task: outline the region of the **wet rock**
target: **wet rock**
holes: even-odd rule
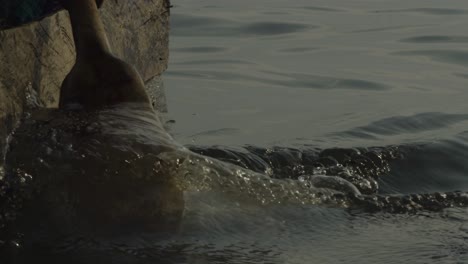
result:
[[[59,91],[62,81],[74,63],[74,45],[67,11],[61,11],[40,21],[18,27],[0,31],[0,96],[0,155],[4,147],[6,135],[10,132],[23,113],[26,104],[27,90],[31,89],[36,92],[39,97],[47,107],[54,107],[58,105]],[[165,0],[148,1],[144,0],[133,0],[131,1],[107,1],[101,9],[101,13],[114,54],[135,66],[142,76],[144,80],[148,81],[163,72],[167,68],[168,51],[169,14]]]

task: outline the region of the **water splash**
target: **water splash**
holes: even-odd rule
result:
[[[166,100],[164,83],[161,77],[162,76],[156,76],[146,84],[145,88],[149,96],[154,109],[159,112],[162,113],[167,113],[168,109]]]
[[[31,82],[29,82],[25,90],[25,107],[27,111],[31,111],[37,109],[43,108],[45,107],[45,103],[43,101],[40,97],[38,93],[33,87]]]
[[[17,128],[11,140],[5,171],[4,181],[0,181],[0,241],[21,241],[16,234],[9,234],[8,223],[14,223],[25,201],[41,201],[36,198],[38,193],[47,193],[45,206],[60,220],[57,225],[76,228],[75,202],[63,183],[75,179],[70,186],[76,186],[83,181],[87,181],[85,197],[100,190],[108,190],[118,183],[132,195],[112,198],[114,204],[123,212],[130,212],[135,205],[150,204],[142,211],[149,212],[160,205],[147,202],[152,200],[170,203],[173,199],[163,199],[153,196],[160,191],[161,182],[153,179],[168,179],[184,193],[186,199],[198,199],[196,194],[209,195],[228,204],[244,209],[249,207],[266,208],[303,206],[308,207],[315,205],[319,208],[345,208],[351,212],[361,211],[370,212],[415,213],[425,210],[436,211],[451,207],[468,206],[468,196],[462,192],[404,195],[381,195],[378,182],[387,175],[392,161],[402,159],[405,146],[343,149],[319,149],[303,147],[299,149],[280,147],[263,148],[252,146],[240,148],[190,146],[186,148],[176,143],[166,132],[157,116],[153,113],[136,105],[124,105],[97,112],[63,112],[55,110],[36,111]],[[99,200],[92,200],[92,205],[99,204]],[[47,211],[39,209],[41,216]]]
[[[269,204],[281,204],[285,203],[304,204],[323,204],[331,202],[334,194],[338,191],[328,187],[317,188],[312,180],[304,182],[290,179],[275,179],[263,174],[247,170],[237,166],[199,155],[188,152],[182,153],[167,152],[158,155],[159,159],[166,161],[166,166],[172,169],[170,173],[176,177],[184,190],[188,191],[205,192],[213,191],[222,193],[236,200],[248,200],[251,202],[257,202],[264,205]]]

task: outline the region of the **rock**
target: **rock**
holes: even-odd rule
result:
[[[7,29],[0,31],[0,151],[4,149],[6,136],[11,132],[15,124],[23,114],[28,90],[33,90],[48,108],[58,106],[59,89],[64,78],[73,65],[75,57],[73,39],[67,11],[61,11],[40,21],[14,28]],[[101,13],[114,54],[135,66],[146,82],[160,74],[166,69],[168,60],[168,46],[169,14],[167,6],[167,0],[145,0],[119,1],[106,1],[101,9]]]

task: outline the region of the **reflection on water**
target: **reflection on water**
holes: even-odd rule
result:
[[[235,145],[252,144],[264,146],[298,144],[311,144],[326,148],[331,146],[328,136],[339,131],[348,131],[381,119],[435,112],[465,115],[466,87],[465,69],[466,17],[467,4],[458,0],[450,0],[450,7],[431,1],[422,3],[397,0],[387,1],[319,1],[312,4],[306,1],[291,2],[256,0],[255,5],[264,7],[260,10],[252,8],[252,3],[244,1],[234,3],[207,1],[201,6],[188,1],[179,1],[172,14],[171,62],[166,77],[170,105],[185,106],[174,108],[169,115],[178,122],[173,126],[178,140],[184,143]],[[409,138],[383,138],[373,141],[333,137],[333,146],[365,146],[397,144],[415,139],[408,133]],[[284,24],[281,29],[288,29],[286,34],[262,34],[232,33],[232,29],[245,30],[245,26],[259,23]],[[213,131],[226,128],[239,129],[228,136],[204,137],[203,131]],[[212,30],[226,29],[229,34],[211,34]],[[232,109],[250,109],[248,116]],[[292,24],[306,25],[302,30],[292,26]],[[449,136],[451,129],[444,129],[443,134]]]
[[[361,205],[347,211],[320,206],[293,206],[258,209],[262,222],[249,230],[257,235],[242,233],[242,227],[259,221],[245,209],[241,219],[223,220],[215,223],[236,223],[245,220],[242,224],[221,234],[205,232],[201,243],[221,245],[228,256],[231,248],[250,243],[252,251],[241,256],[235,255],[228,263],[249,263],[257,250],[270,253],[260,258],[266,262],[300,263],[462,263],[467,261],[466,224],[466,210],[457,206],[465,200],[463,192],[468,189],[466,161],[468,157],[466,106],[466,32],[468,4],[464,1],[452,0],[443,3],[436,1],[314,1],[242,1],[204,1],[203,6],[189,1],[179,1],[173,11],[172,24],[176,33],[171,38],[171,62],[166,77],[169,105],[176,105],[168,115],[177,122],[170,129],[177,140],[185,144],[193,151],[260,172],[265,171],[273,178],[300,180],[301,174],[321,173],[341,177],[352,183],[365,195],[372,194],[381,213],[367,214],[374,208],[370,201],[351,203]],[[246,33],[232,33],[234,29],[265,22],[284,23],[284,29],[293,24],[305,25],[303,29],[290,27],[287,33],[252,36]],[[231,35],[212,34],[214,24],[179,25],[178,18],[216,21]],[[427,208],[454,207],[432,213],[412,207],[418,202]],[[204,262],[218,262],[207,257]]]
[[[172,11],[171,65],[166,75],[170,112],[163,117],[170,121],[170,132],[180,145],[164,132],[160,121],[150,113],[129,106],[83,116],[36,113],[18,129],[11,145],[6,177],[16,177],[1,186],[1,223],[17,223],[17,208],[43,188],[56,195],[41,199],[54,201],[40,205],[44,207],[30,214],[35,216],[34,221],[21,221],[17,228],[1,228],[2,257],[30,263],[31,260],[48,263],[467,263],[468,134],[466,127],[466,1],[281,1],[280,0],[203,1],[203,3],[181,0]],[[73,215],[77,207],[59,191],[72,175],[91,180],[81,186],[84,198],[89,192],[99,199],[86,201],[93,206],[106,204],[104,191],[120,190],[124,195],[108,201],[119,214],[115,222],[124,222],[126,229],[113,227],[115,236],[103,238],[73,228],[84,223]],[[184,190],[184,217],[165,211],[172,223],[178,222],[177,230],[171,232],[143,231],[135,227],[149,227],[157,221],[131,222],[132,217],[147,219],[155,207],[150,201],[177,201],[176,191],[162,194],[175,199],[161,199],[154,191],[160,186],[176,186],[169,190]],[[35,223],[51,224],[46,219],[68,219],[73,224],[59,223],[66,235],[55,238]],[[151,181],[161,175],[171,175],[171,181]],[[47,204],[57,214],[43,217]],[[24,235],[12,232],[23,226]],[[177,202],[167,208],[182,208]]]

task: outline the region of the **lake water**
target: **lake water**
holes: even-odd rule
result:
[[[146,234],[117,241],[106,241],[80,237],[65,239],[49,255],[37,249],[29,252],[36,262],[42,257],[50,263],[388,263],[468,263],[468,257],[468,186],[468,111],[465,105],[468,98],[468,1],[369,0],[287,1],[274,0],[204,1],[177,0],[171,12],[170,68],[164,73],[168,110],[164,117],[167,127],[176,140],[195,152],[241,166],[237,167],[189,154],[181,165],[178,158],[175,172],[193,187],[185,192],[185,213],[180,231],[166,236]],[[140,121],[138,131],[133,131],[138,139],[151,141],[151,121]],[[315,192],[314,187],[335,190],[332,194]],[[350,198],[339,193],[362,192]],[[165,155],[165,161],[175,160]]]
[[[302,151],[316,149],[396,146],[403,156],[390,162],[389,171],[379,179],[379,193],[398,194],[442,192],[468,189],[468,112],[467,108],[468,90],[468,3],[464,1],[353,0],[301,1],[260,0],[250,1],[175,1],[171,19],[170,64],[164,77],[167,90],[169,118],[176,121],[170,128],[178,142],[198,146],[221,145],[213,149],[230,149],[250,145],[268,148],[286,160],[292,154],[283,148],[295,148]],[[210,216],[219,218],[213,231],[201,230],[200,246],[207,246],[208,262],[245,263],[256,262],[275,263],[468,263],[467,209],[454,208],[433,213],[399,214],[355,214],[341,210],[320,208],[257,209],[240,215],[229,210]],[[215,259],[220,250],[225,257],[222,261]],[[277,165],[284,168],[291,160]]]

